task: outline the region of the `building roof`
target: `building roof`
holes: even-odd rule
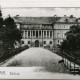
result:
[[[80,24],[80,18],[72,17],[68,16],[58,17],[53,16],[55,17],[25,17],[15,16],[14,18],[15,22],[19,23],[19,22],[23,24],[33,24],[31,25],[36,24],[51,24],[55,22],[55,23],[60,24]]]
[[[69,17],[65,16],[61,18],[56,22],[70,22],[68,23],[72,22],[76,22],[76,19],[78,18],[74,17]]]
[[[14,20],[17,22],[21,22],[23,24],[51,24],[56,21],[60,19],[60,17],[55,17],[57,18],[53,17],[16,17],[18,16],[14,17]]]

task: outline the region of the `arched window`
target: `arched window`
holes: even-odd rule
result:
[[[50,41],[49,44],[52,44],[52,41]]]

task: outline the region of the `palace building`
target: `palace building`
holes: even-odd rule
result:
[[[71,15],[70,17],[67,17],[65,14],[64,17],[56,17],[58,16],[50,17],[23,17],[15,16],[14,19],[16,22],[18,28],[22,31],[23,35],[22,41],[22,45],[26,45],[26,44],[31,47],[41,47],[52,46],[50,47],[56,46],[56,45],[61,43],[63,40],[63,39],[67,38],[65,36],[65,34],[69,29],[71,25],[80,25],[80,20],[76,18]]]

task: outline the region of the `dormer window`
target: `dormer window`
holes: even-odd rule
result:
[[[68,19],[65,19],[65,22],[68,22]]]
[[[73,18],[73,15],[70,15],[70,18]]]

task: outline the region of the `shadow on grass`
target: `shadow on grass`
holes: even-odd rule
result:
[[[23,61],[14,60],[13,62],[8,64],[7,67],[43,67],[43,68],[35,70],[37,72],[53,72],[57,73],[55,72],[62,73],[68,73],[68,71],[66,71],[66,70],[62,65],[57,62],[58,63],[54,63],[53,60],[45,61],[29,61],[31,60],[27,61],[26,60],[26,64],[24,63],[23,62]]]

